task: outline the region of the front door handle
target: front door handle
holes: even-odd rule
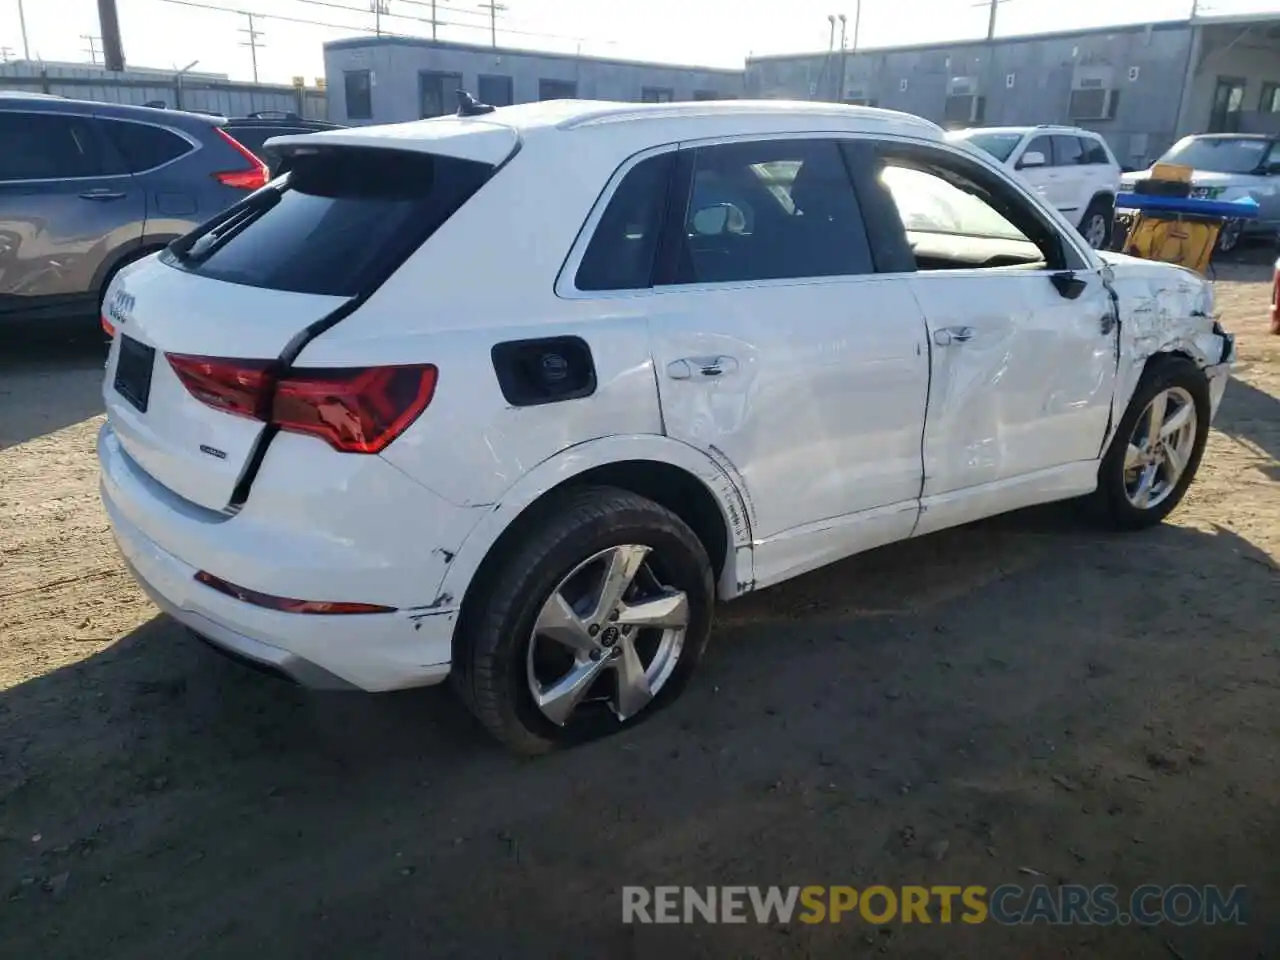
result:
[[[954,326],[936,330],[933,336],[934,342],[940,346],[946,346],[956,342],[961,343],[969,341],[974,335],[973,327],[963,326]]]
[[[668,365],[667,372],[672,379],[683,380],[691,379],[695,377],[713,379],[735,372],[738,368],[738,360],[729,356],[692,357],[675,360]]]
[[[84,199],[96,201],[111,201],[124,198],[126,194],[122,192],[105,189],[97,189],[81,193],[80,197]]]
[[[1101,331],[1103,335],[1109,335],[1115,328],[1118,322],[1116,316],[1111,311],[1102,316],[1100,321]]]

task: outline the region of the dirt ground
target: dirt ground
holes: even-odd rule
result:
[[[1219,272],[1219,305],[1242,356],[1190,496],[1164,527],[1136,535],[1101,534],[1064,508],[1030,511],[873,552],[724,607],[702,674],[672,710],[622,737],[538,761],[518,761],[488,743],[443,690],[380,697],[310,694],[223,661],[158,614],[122,569],[97,497],[93,441],[101,416],[98,344],[0,342],[0,953],[18,957],[112,958],[235,957],[810,956],[1228,958],[1280,957],[1280,486],[1280,338],[1266,334],[1267,269],[1237,265]],[[1253,904],[1247,926],[1134,928],[865,925],[623,926],[622,885],[983,883],[1246,884]]]

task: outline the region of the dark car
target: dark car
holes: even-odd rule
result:
[[[267,166],[229,132],[224,118],[169,110],[0,92],[0,298],[0,323],[90,316],[101,310],[101,297],[114,273],[122,266],[157,250],[268,182]]]
[[[318,120],[306,119],[294,113],[286,112],[262,111],[240,118],[231,118],[226,121],[225,129],[241,143],[266,163],[273,172],[278,165],[278,159],[271,156],[262,148],[266,140],[277,136],[302,134],[324,130],[339,129],[341,125]]]

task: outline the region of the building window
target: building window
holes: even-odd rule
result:
[[[702,89],[693,91],[693,101],[710,101],[720,99],[716,91]]]
[[[348,119],[372,119],[371,86],[371,72],[367,70],[344,71],[346,111]]]
[[[1259,112],[1266,113],[1280,113],[1280,84],[1274,83],[1263,83],[1259,106]]]
[[[420,118],[428,118],[441,116],[456,112],[457,92],[462,86],[462,74],[427,71],[419,72]]]
[[[674,98],[674,93],[671,88],[649,87],[642,87],[641,97],[641,101],[647,103],[665,103],[672,102]]]
[[[1209,133],[1229,133],[1240,132],[1240,115],[1242,111],[1246,89],[1246,83],[1243,79],[1219,77],[1214,92],[1208,128]]]
[[[574,99],[577,95],[577,85],[575,81],[570,81],[550,79],[539,79],[539,100],[544,101],[562,99]]]
[[[497,75],[480,75],[478,79],[478,99],[483,103],[495,106],[505,106],[514,104],[513,85],[513,80],[511,76]]]

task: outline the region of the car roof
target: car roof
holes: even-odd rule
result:
[[[974,127],[951,131],[955,134],[1000,133],[1023,135],[1036,132],[1045,133],[1069,133],[1073,135],[1083,134],[1096,137],[1101,137],[1096,132],[1083,128],[1067,125],[1042,124],[1036,125]]]
[[[1276,139],[1276,135],[1253,133],[1208,133],[1188,135],[1187,139],[1241,140],[1259,140],[1268,141]]]
[[[496,108],[490,112],[461,117],[452,115],[410,122],[341,128],[302,135],[287,135],[267,141],[271,147],[346,145],[446,152],[464,158],[491,161],[494,156],[505,156],[511,145],[531,139],[574,131],[613,134],[629,133],[625,141],[641,139],[656,144],[706,136],[787,134],[804,131],[869,132],[942,141],[942,127],[916,116],[896,111],[821,102],[774,100],[699,101],[649,104],[580,100],[551,100]]]
[[[221,125],[225,118],[215,115],[148,106],[73,99],[52,95],[37,96],[20,92],[15,97],[9,92],[0,92],[0,103],[21,101],[24,109],[33,109],[42,112],[83,114],[88,112],[101,117],[109,117],[168,125],[190,130]]]

